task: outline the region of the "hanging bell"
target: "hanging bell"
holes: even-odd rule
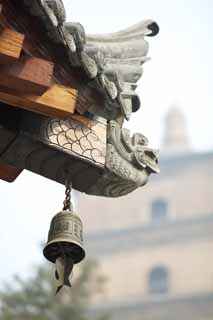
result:
[[[48,241],[43,251],[44,256],[51,262],[56,264],[56,279],[60,282],[56,293],[58,293],[63,286],[67,286],[71,287],[70,281],[69,279],[73,269],[74,264],[81,262],[85,256],[85,252],[83,248],[83,225],[81,220],[73,211],[71,207],[70,197],[69,194],[70,190],[69,188],[67,192],[66,190],[67,197],[64,203],[64,209],[53,217],[51,223],[48,237]]]
[[[52,220],[49,232],[48,238],[48,242],[43,251],[45,257],[51,262],[55,263],[57,258],[59,257],[62,251],[67,256],[73,259],[74,264],[78,263],[83,260],[85,256],[85,252],[83,248],[83,229],[82,222],[78,216],[71,211],[62,211],[55,215],[55,216]]]

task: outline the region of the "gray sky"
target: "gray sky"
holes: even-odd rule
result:
[[[159,36],[149,39],[150,45],[150,55],[153,59],[145,65],[145,72],[138,89],[141,97],[142,107],[139,113],[135,114],[128,125],[132,130],[144,133],[149,139],[152,146],[159,147],[165,113],[172,104],[176,104],[183,110],[187,117],[191,139],[196,150],[212,149],[213,139],[212,121],[213,117],[213,96],[210,87],[213,82],[213,43],[212,39],[213,27],[212,17],[213,13],[213,1],[207,0],[151,0],[147,1],[137,0],[128,1],[118,0],[97,1],[75,0],[64,0],[67,10],[68,20],[81,22],[85,28],[87,32],[91,33],[116,31],[135,23],[145,18],[153,18],[159,23],[161,30]],[[61,209],[64,195],[64,187],[28,172],[24,172],[13,185],[0,181],[1,207],[1,217],[0,250],[1,254],[0,275],[0,283],[10,278],[13,273],[25,274],[30,271],[30,265],[42,261],[42,255],[38,248],[38,243],[46,238],[50,221],[53,215]]]

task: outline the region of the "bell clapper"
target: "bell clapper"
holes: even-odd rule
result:
[[[58,282],[58,287],[56,293],[57,294],[61,290],[63,286],[71,287],[70,278],[73,268],[74,264],[73,259],[65,255],[57,258],[56,261],[55,266],[56,264],[56,269],[55,273],[56,279]]]
[[[51,222],[48,238],[48,242],[43,251],[45,257],[50,261],[55,264],[56,267],[55,276],[58,283],[58,287],[56,293],[57,294],[64,286],[71,287],[70,278],[73,270],[74,264],[76,264],[83,260],[85,256],[85,252],[83,248],[83,225],[81,219],[73,212],[73,208],[71,202],[71,190],[72,188],[70,183],[66,183],[66,198],[65,198],[63,210],[54,216]]]

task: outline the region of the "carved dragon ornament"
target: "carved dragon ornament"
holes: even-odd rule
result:
[[[158,151],[150,149],[148,146],[148,140],[144,135],[137,133],[131,137],[129,130],[120,127],[116,121],[112,120],[108,122],[108,136],[106,160],[106,173],[99,181],[97,185],[92,187],[89,191],[90,194],[106,196],[107,197],[116,197],[125,195],[146,184],[148,178],[151,173],[159,173],[158,157]]]

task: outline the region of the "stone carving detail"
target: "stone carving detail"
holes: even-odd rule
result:
[[[143,72],[142,64],[148,60],[147,56],[148,52],[148,42],[143,38],[146,36],[152,36],[158,33],[158,27],[156,23],[151,20],[146,20],[132,27],[116,33],[101,35],[87,35],[86,42],[86,50],[89,55],[95,59],[97,52],[102,56],[103,63],[102,72],[105,76],[117,86],[117,101],[120,105],[121,111],[125,118],[129,120],[132,112],[134,112],[138,110],[140,106],[140,100],[135,91],[137,87],[135,83],[139,80]]]
[[[104,95],[105,101],[105,106],[96,106],[95,110],[96,114],[110,120],[115,119],[120,116],[120,112],[129,121],[131,113],[137,111],[140,106],[140,99],[135,91],[137,87],[136,83],[142,75],[143,71],[142,65],[148,60],[147,56],[149,47],[148,43],[145,39],[146,36],[153,36],[157,34],[159,30],[158,25],[152,20],[146,20],[124,30],[110,34],[98,35],[86,35],[83,26],[79,23],[66,22],[66,14],[62,0],[23,0],[30,13],[40,18],[43,22],[47,30],[47,34],[52,41],[63,44],[67,51],[71,66],[82,67],[89,78],[94,80],[88,82],[88,86],[94,87]],[[109,111],[114,108],[114,112]]]
[[[124,196],[132,192],[137,188],[136,184],[132,181],[126,180],[121,178],[115,174],[109,172],[101,176],[96,183],[96,184],[89,188],[86,192],[87,194],[92,195],[108,197],[114,198]],[[148,178],[148,176],[144,170],[144,184],[145,184]]]
[[[66,20],[66,12],[62,1],[60,0],[45,0],[44,3],[46,3],[50,10],[52,10],[57,19],[59,24],[63,24]]]
[[[146,184],[150,174],[159,172],[157,157],[157,152],[149,148],[147,139],[141,134],[134,134],[131,138],[129,130],[123,128],[115,121],[109,121],[108,127],[103,119],[89,120],[86,124],[86,118],[73,115],[78,118],[67,120],[52,119],[36,114],[23,112],[21,119],[19,133],[14,135],[11,146],[1,155],[2,161],[20,168],[25,168],[46,177],[64,184],[65,175],[64,172],[68,172],[76,189],[82,192],[93,195],[109,197],[117,197],[125,195]]]
[[[87,193],[109,197],[117,197],[125,195],[146,184],[150,173],[159,173],[159,168],[157,156],[158,152],[149,148],[147,138],[141,134],[137,133],[131,137],[129,130],[121,128],[116,121],[110,121],[108,127],[108,137],[106,161],[106,166],[107,170],[104,175],[99,179],[98,183],[90,189]]]
[[[143,135],[139,133],[135,133],[131,138],[130,134],[130,130],[120,127],[116,121],[110,121],[108,131],[108,146],[110,146],[108,156],[110,160],[111,157],[112,149],[114,150],[113,153],[115,152],[121,159],[127,162],[136,168],[140,170],[145,169],[153,173],[158,173],[159,169],[157,156],[158,152],[148,147],[148,139]],[[111,145],[113,147],[111,150]]]
[[[69,23],[64,23],[64,26],[67,32],[73,36],[76,45],[76,49],[80,51],[83,51],[86,41],[86,36],[85,31],[83,27],[80,23],[76,23],[68,22]]]
[[[124,82],[135,83],[139,80],[142,75],[142,69],[141,65],[148,60],[147,56],[149,47],[148,42],[143,38],[146,36],[153,36],[157,34],[159,30],[157,24],[152,20],[145,20],[131,27],[121,31],[109,34],[99,35],[87,35],[86,48],[87,52],[93,55],[99,52],[104,56],[106,68],[105,70],[106,74],[112,75],[112,78],[115,73],[119,73],[122,77]]]
[[[94,60],[87,55],[83,50],[81,53],[81,57],[82,65],[83,65],[86,72],[90,79],[91,78],[95,78],[97,76],[98,70],[97,66]]]
[[[91,161],[96,164],[103,166],[105,165],[106,149],[106,134],[105,127],[100,123],[96,122],[92,128],[90,128],[82,124],[77,121],[71,119],[66,121],[54,119],[49,119],[42,124],[43,141],[47,141],[49,145],[51,145],[61,149],[66,152],[71,152],[71,154],[77,157],[83,158],[84,160]]]

